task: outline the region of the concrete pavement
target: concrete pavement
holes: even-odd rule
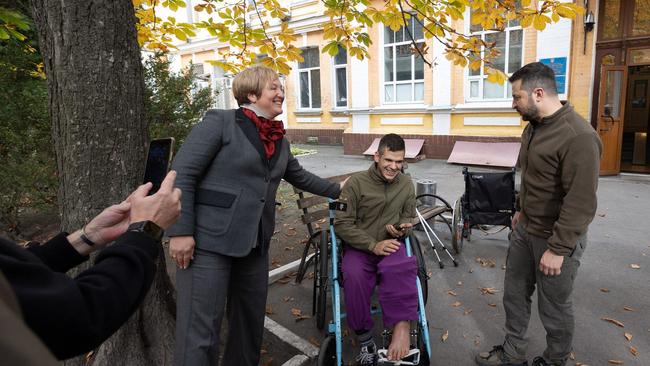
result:
[[[650,265],[649,210],[650,196],[650,176],[624,176],[600,178],[598,194],[599,204],[597,215],[590,227],[589,242],[575,283],[574,306],[576,319],[575,364],[590,365],[606,365],[618,359],[625,365],[650,365]],[[474,229],[470,242],[465,244],[462,254],[457,256],[459,267],[453,267],[449,259],[443,257],[446,267],[439,270],[430,246],[424,251],[430,274],[427,313],[432,339],[433,365],[473,365],[473,355],[502,342],[504,318],[502,298],[505,257],[507,248],[507,231],[488,235]],[[274,313],[268,316],[277,324],[306,341],[316,345],[324,339],[324,333],[317,330],[313,319],[296,320],[290,309],[300,309],[304,314],[311,315],[311,281],[306,279],[301,285],[275,283],[270,285],[268,303]],[[305,168],[322,176],[332,176],[367,169],[372,161],[360,156],[344,156],[339,146],[301,146],[308,149],[316,149],[318,153],[298,158]],[[426,178],[437,181],[437,193],[452,204],[465,190],[460,166],[451,165],[439,160],[425,160],[409,164],[407,171],[414,180]],[[529,331],[529,360],[542,353],[545,346],[545,333],[538,317],[534,293]],[[353,361],[353,353],[357,351],[350,336],[344,342],[348,363]],[[314,350],[302,351],[295,349],[294,364],[311,364],[304,355]],[[449,243],[449,231],[443,225],[436,225],[436,230],[445,244]],[[602,319],[611,318],[622,323],[624,328]],[[497,289],[495,294],[484,293],[481,288]],[[625,332],[633,337],[629,342],[626,338]]]

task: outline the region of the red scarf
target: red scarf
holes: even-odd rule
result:
[[[257,116],[255,112],[247,108],[240,108],[245,115],[255,124],[264,147],[267,159],[270,159],[273,155],[275,151],[275,141],[282,139],[286,131],[285,131],[282,121],[270,120],[263,117]]]

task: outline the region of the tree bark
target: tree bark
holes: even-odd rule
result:
[[[49,105],[59,178],[59,204],[63,230],[72,231],[79,228],[105,207],[123,200],[141,181],[148,137],[144,111],[144,83],[136,30],[134,8],[131,0],[32,0],[33,15],[38,31],[40,48],[44,61],[49,93]],[[143,305],[125,325],[96,351],[91,359],[92,364],[160,365],[170,363],[174,329],[173,292],[164,264],[164,255],[160,257],[157,277]],[[84,364],[82,358],[67,363]]]

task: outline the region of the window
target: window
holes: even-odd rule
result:
[[[472,36],[479,37],[489,43],[495,43],[495,48],[499,50],[499,54],[496,58],[492,59],[492,67],[502,71],[508,75],[510,75],[522,67],[523,51],[523,31],[517,19],[509,21],[508,25],[504,31],[497,31],[485,30],[479,25],[471,24],[470,29]],[[482,67],[476,70],[468,69],[468,80],[469,90],[467,95],[470,100],[491,99],[504,99],[511,97],[511,91],[510,86],[507,82],[502,85],[496,83],[488,82],[484,64]]]
[[[422,102],[424,99],[424,63],[422,57],[418,54],[417,50],[413,50],[411,38],[409,35],[409,30],[420,50],[424,44],[422,24],[413,16],[409,19],[408,32],[405,26],[395,32],[388,27],[384,27],[384,67],[383,88],[384,102],[389,103]]]
[[[334,77],[335,99],[335,107],[347,107],[347,52],[343,47],[339,46],[338,49],[338,54],[334,58]]]
[[[320,81],[319,56],[319,49],[316,47],[310,48],[302,49],[302,56],[304,60],[298,64],[299,86],[299,102],[300,108],[321,108]]]

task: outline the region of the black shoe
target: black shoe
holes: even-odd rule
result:
[[[488,352],[482,352],[476,355],[475,359],[476,363],[480,366],[528,366],[527,360],[520,361],[512,360],[506,355],[502,345],[492,347],[494,348]]]
[[[377,365],[378,356],[376,346],[374,342],[369,345],[362,347],[358,356],[356,357],[357,365],[362,366],[373,366]]]
[[[532,366],[564,366],[566,362],[547,362],[543,357],[539,356],[533,359],[533,361]]]

